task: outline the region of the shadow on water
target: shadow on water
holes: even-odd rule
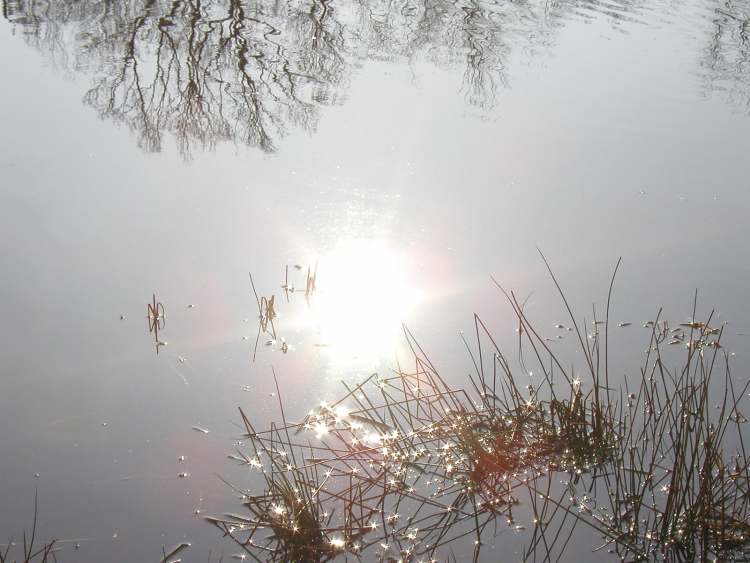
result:
[[[464,69],[457,87],[468,104],[486,111],[496,104],[498,91],[509,84],[508,62],[513,52],[534,53],[548,47],[557,30],[572,20],[590,20],[602,16],[616,26],[648,21],[646,10],[674,11],[674,6],[629,0],[607,2],[566,0],[551,3],[539,0],[500,3],[464,0],[335,3],[327,0],[262,1],[251,3],[235,0],[196,2],[139,0],[113,3],[92,0],[45,3],[28,0],[2,0],[3,15],[23,37],[65,71],[82,71],[91,75],[91,85],[83,100],[103,117],[131,128],[144,151],[161,151],[166,132],[174,136],[182,154],[187,158],[195,148],[208,149],[223,141],[274,152],[279,139],[291,128],[315,132],[321,107],[343,102],[353,72],[366,60],[401,61],[412,66],[423,61],[442,67]],[[728,90],[731,98],[746,104],[750,101],[750,77],[747,63],[748,3],[726,2],[700,12],[713,23],[707,28],[702,74],[707,90]]]

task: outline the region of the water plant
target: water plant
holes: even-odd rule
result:
[[[30,533],[23,531],[21,544],[18,546],[12,537],[5,546],[0,545],[0,563],[45,563],[57,561],[55,554],[57,550],[59,541],[54,539],[39,545],[37,541],[38,507],[38,498],[35,492],[33,521]],[[20,547],[21,552],[19,558],[13,554],[13,548]]]
[[[604,319],[578,321],[550,267],[550,273],[570,317],[570,331],[577,339],[583,359],[582,374],[565,364],[524,311],[524,303],[498,284],[517,317],[519,370],[513,368],[479,315],[474,316],[475,341],[466,343],[473,367],[466,390],[449,385],[406,326],[404,332],[413,367],[398,366],[388,375],[373,374],[354,386],[346,383],[338,400],[320,403],[298,422],[288,421],[277,383],[281,422],[259,431],[240,409],[248,450],[238,450],[237,460],[262,477],[259,495],[239,490],[247,514],[208,518],[255,560],[328,561],[340,556],[369,559],[415,561],[449,557],[453,546],[469,546],[475,562],[503,525],[524,535],[523,560],[560,560],[575,537],[590,542],[591,549],[627,560],[687,561],[746,560],[750,555],[750,471],[744,443],[742,401],[749,389],[732,379],[729,356],[721,345],[722,327],[713,325],[713,316],[692,321],[672,325],[660,317],[643,324],[650,332],[649,346],[638,375],[613,387],[609,372],[610,303],[615,277],[611,281]],[[670,369],[668,351],[678,344],[685,352],[681,367]],[[532,367],[538,378],[527,378]]]

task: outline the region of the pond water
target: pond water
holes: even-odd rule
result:
[[[0,543],[30,526],[37,489],[41,535],[75,540],[61,545],[60,561],[155,561],[174,544],[190,542],[184,562],[237,551],[199,516],[238,511],[237,496],[220,478],[241,485],[246,473],[226,458],[242,435],[238,405],[261,425],[279,418],[279,391],[291,419],[341,392],[340,380],[355,381],[407,358],[401,330],[405,322],[446,378],[460,385],[471,364],[458,332],[473,330],[473,312],[483,316],[502,347],[514,348],[516,320],[491,278],[526,299],[528,315],[552,334],[566,313],[537,249],[544,253],[578,315],[602,312],[615,263],[623,257],[613,293],[612,319],[634,324],[617,329],[613,357],[619,376],[638,368],[647,339],[640,326],[663,306],[665,316],[680,323],[692,317],[696,289],[700,316],[714,310],[727,325],[726,345],[742,374],[750,329],[748,218],[750,214],[750,2],[701,0],[340,2],[336,1],[60,1],[2,0],[0,118],[0,357]],[[275,319],[258,332],[258,298],[274,296]],[[163,318],[146,318],[151,301],[162,304]]]

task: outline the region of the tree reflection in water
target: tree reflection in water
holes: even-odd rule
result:
[[[750,2],[725,2],[714,10],[712,21],[713,28],[703,52],[702,65],[702,76],[705,90],[707,95],[714,91],[725,92],[728,99],[750,110]]]
[[[30,44],[46,53],[59,69],[90,72],[93,82],[83,99],[103,117],[128,126],[146,151],[161,151],[165,132],[173,133],[182,154],[187,158],[195,148],[208,149],[226,141],[274,152],[277,140],[291,127],[314,132],[321,107],[343,101],[350,77],[360,60],[401,60],[464,68],[459,88],[467,103],[485,110],[493,108],[499,86],[508,85],[507,62],[512,50],[533,52],[547,45],[555,30],[571,18],[589,18],[600,12],[616,25],[624,21],[636,21],[645,4],[640,0],[616,0],[606,3],[563,0],[552,3],[542,0],[496,3],[477,0],[359,0],[335,5],[331,0],[262,0],[251,3],[240,0],[134,0],[119,2],[96,0],[63,0],[51,3],[32,0],[2,0],[3,14]],[[709,38],[702,67],[709,90],[728,83],[732,97],[750,101],[748,66],[748,10],[732,2],[715,9],[715,33]]]

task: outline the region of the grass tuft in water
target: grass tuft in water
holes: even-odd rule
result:
[[[260,495],[240,491],[247,514],[208,519],[257,561],[326,561],[343,556],[405,561],[448,557],[452,550],[469,548],[475,561],[501,530],[510,529],[524,539],[524,560],[561,560],[573,541],[588,542],[595,553],[608,552],[624,560],[690,561],[697,560],[740,560],[750,558],[750,471],[746,454],[742,405],[748,385],[737,388],[731,374],[729,356],[721,345],[722,326],[712,326],[712,317],[673,326],[659,318],[646,324],[651,333],[647,354],[637,377],[614,389],[609,379],[609,315],[613,276],[604,320],[577,321],[551,269],[550,274],[570,315],[571,330],[581,348],[582,372],[567,367],[525,313],[514,293],[500,288],[517,315],[519,369],[514,370],[480,317],[474,315],[475,343],[465,341],[473,367],[466,390],[450,387],[407,328],[403,328],[413,364],[409,369],[400,366],[385,378],[375,373],[354,387],[346,384],[338,400],[316,406],[299,422],[288,421],[278,392],[281,422],[257,432],[244,412],[240,411],[250,448],[237,458],[263,478]],[[670,369],[667,363],[676,341],[686,354],[679,368]]]
[[[58,548],[58,540],[51,540],[39,546],[37,542],[38,506],[38,496],[35,492],[34,507],[34,514],[32,527],[30,533],[24,532],[19,546],[12,537],[5,546],[0,545],[0,563],[45,563],[56,561],[56,552]],[[13,549],[17,547],[20,548],[20,555],[15,555]]]

